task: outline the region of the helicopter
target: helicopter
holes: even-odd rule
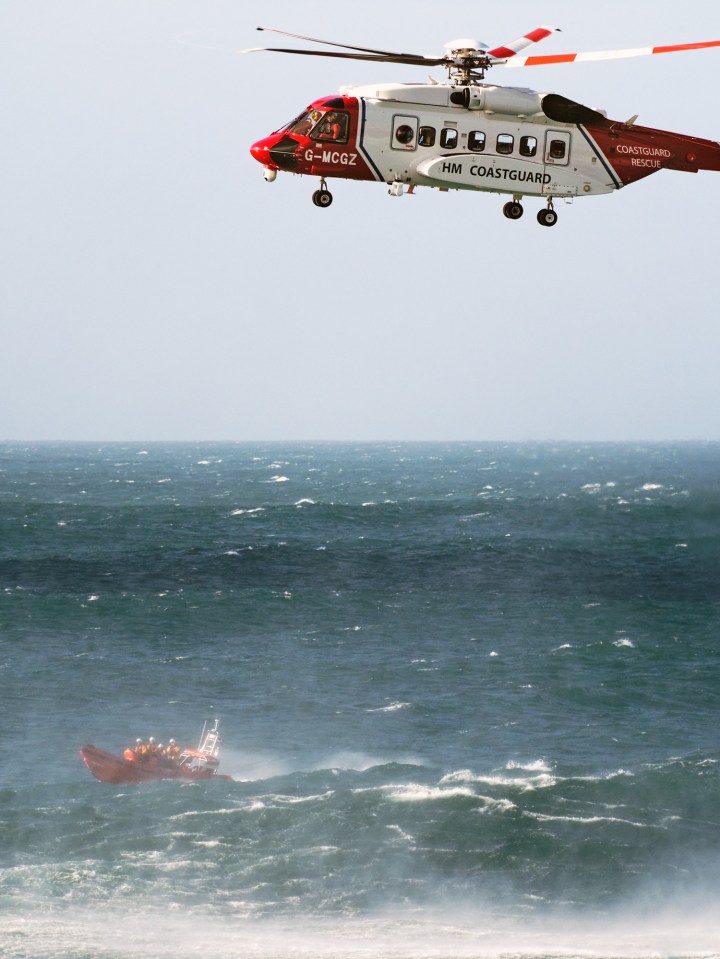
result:
[[[447,42],[444,55],[432,56],[394,52],[318,39],[263,26],[256,29],[339,49],[331,50],[269,47],[249,48],[240,53],[270,52],[446,68],[449,80],[441,83],[431,77],[426,83],[382,83],[342,87],[338,94],[317,98],[293,120],[252,145],[250,153],[263,167],[264,180],[272,183],[280,172],[320,177],[319,187],[311,196],[318,208],[328,208],[334,199],[326,180],[334,178],[383,182],[393,198],[415,193],[417,187],[488,192],[511,197],[503,206],[504,216],[517,221],[524,213],[523,198],[538,198],[545,203],[537,214],[538,223],[549,228],[558,221],[554,200],[609,194],[663,169],[683,171],[720,170],[720,143],[637,125],[637,115],[623,122],[609,119],[604,111],[585,106],[556,93],[541,93],[527,88],[486,84],[486,73],[495,66],[526,67],[696,50],[720,46],[720,40],[620,50],[538,56],[519,54],[558,31],[554,26],[542,26],[509,43],[491,49],[471,38]]]

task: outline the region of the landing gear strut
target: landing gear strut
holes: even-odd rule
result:
[[[554,210],[552,199],[550,196],[547,203],[547,208],[538,212],[537,219],[540,224],[547,227],[554,226],[556,223],[558,218],[557,214]]]
[[[548,197],[546,209],[540,210],[537,215],[537,219],[540,224],[547,227],[553,226],[557,223],[558,217],[554,209],[552,197]],[[524,210],[520,202],[520,197],[513,197],[513,200],[504,204],[503,209],[504,216],[512,220],[517,220],[522,217]]]
[[[333,200],[333,195],[327,190],[325,178],[321,178],[320,185],[320,189],[315,191],[312,196],[313,203],[317,206],[323,208],[330,206]]]

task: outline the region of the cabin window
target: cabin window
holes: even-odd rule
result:
[[[317,140],[341,143],[347,142],[349,126],[349,114],[342,111],[329,111],[312,131],[312,139]]]
[[[497,153],[503,155],[508,155],[513,152],[514,144],[514,137],[509,134],[499,134],[497,138],[497,143],[496,145]]]
[[[423,126],[419,128],[418,143],[421,146],[431,147],[435,144],[436,136],[436,131],[434,127],[430,126]]]
[[[519,152],[522,157],[532,157],[536,156],[538,143],[537,138],[530,136],[524,136],[520,138]]]
[[[468,150],[475,152],[482,152],[485,148],[486,137],[484,132],[478,131],[470,131],[468,138]]]
[[[457,129],[451,128],[444,128],[441,133],[440,140],[441,147],[445,149],[454,149],[457,147],[458,139],[458,133]]]
[[[410,144],[412,142],[414,135],[413,129],[408,125],[400,125],[396,130],[395,136],[398,142],[404,145]]]
[[[564,158],[566,153],[566,144],[564,140],[556,139],[551,139],[548,152],[549,158],[556,160]]]

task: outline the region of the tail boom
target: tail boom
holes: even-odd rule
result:
[[[720,144],[714,141],[666,131],[626,124],[610,123],[596,127],[588,125],[587,129],[611,166],[622,185],[627,185],[663,169],[695,173],[703,170],[720,172]]]

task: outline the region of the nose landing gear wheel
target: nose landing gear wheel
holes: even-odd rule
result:
[[[312,196],[313,203],[318,207],[325,208],[332,204],[333,198],[332,194],[328,190],[322,189],[314,192]]]
[[[503,207],[503,212],[506,217],[513,220],[516,220],[522,217],[524,210],[521,204],[515,201],[509,201]]]
[[[557,214],[552,208],[548,208],[539,211],[537,215],[537,219],[540,224],[547,227],[555,225],[558,218]]]

